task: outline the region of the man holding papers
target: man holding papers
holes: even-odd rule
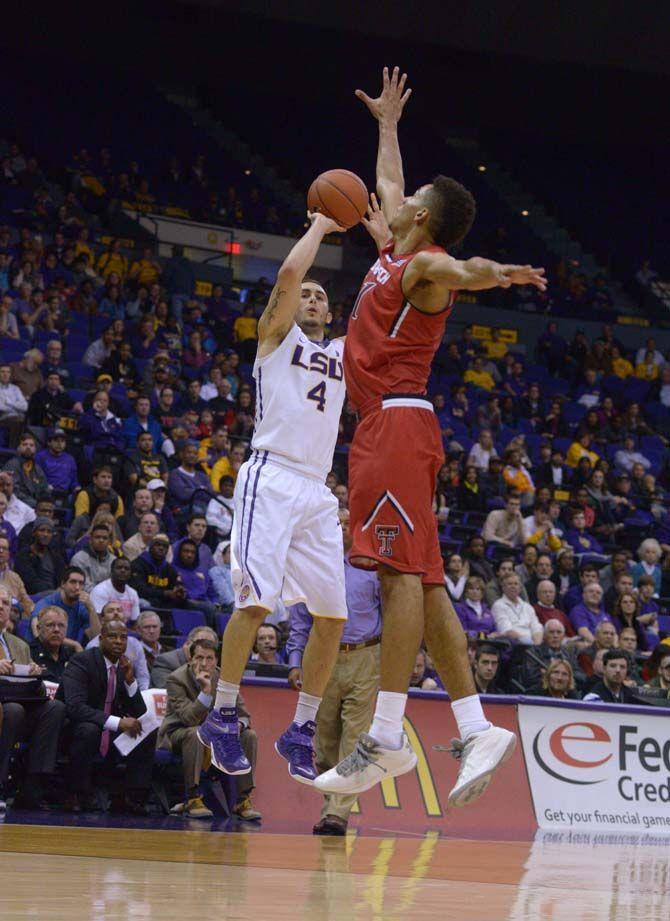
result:
[[[83,650],[70,660],[56,697],[64,701],[71,726],[70,763],[68,783],[70,795],[69,806],[74,811],[97,809],[98,804],[91,780],[94,760],[100,755],[105,761],[101,769],[96,767],[96,776],[109,771],[122,756],[114,741],[122,733],[124,741],[143,739],[130,750],[124,745],[126,768],[123,794],[112,795],[111,810],[134,815],[146,815],[145,800],[150,784],[153,758],[156,742],[156,730],[145,732],[141,720],[146,712],[146,706],[136,680],[132,664],[125,655],[128,636],[127,628],[121,620],[103,621],[99,647]]]

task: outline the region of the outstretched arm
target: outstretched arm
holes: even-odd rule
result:
[[[446,290],[483,290],[497,287],[508,288],[514,285],[532,285],[544,292],[547,285],[544,268],[536,268],[529,265],[515,265],[503,264],[487,259],[476,257],[464,261],[455,259],[447,254],[421,252],[412,261],[409,267],[407,282],[410,287],[420,281],[424,284],[431,284]]]
[[[277,345],[283,340],[293,324],[296,313],[299,307],[302,281],[315,259],[323,238],[330,233],[344,231],[336,222],[320,213],[309,214],[311,226],[302,238],[295,244],[279,270],[275,284],[268,303],[259,321],[258,328],[259,345],[273,340]]]
[[[372,114],[377,119],[379,127],[379,142],[376,173],[377,189],[385,216],[389,223],[404,197],[404,179],[397,127],[404,107],[411,94],[411,89],[404,90],[407,74],[400,75],[399,68],[395,67],[390,77],[388,66],[383,69],[383,87],[380,96],[374,99],[358,88],[354,94],[364,102]]]

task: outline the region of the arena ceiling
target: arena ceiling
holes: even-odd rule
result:
[[[481,53],[516,55],[530,58],[670,74],[668,39],[670,35],[670,4],[665,0],[597,0],[466,0],[366,0],[362,2],[324,2],[320,0],[283,0],[278,4],[263,0],[183,0],[187,3],[324,27],[352,30],[374,35],[440,45]]]

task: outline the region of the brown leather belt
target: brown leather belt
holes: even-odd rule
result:
[[[358,643],[344,643],[340,644],[340,652],[349,652],[379,644],[381,640],[381,637],[377,637],[366,641]]]

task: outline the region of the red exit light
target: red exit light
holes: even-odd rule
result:
[[[241,255],[242,251],[242,247],[241,243],[237,242],[229,242],[224,245],[224,252],[231,255]]]

